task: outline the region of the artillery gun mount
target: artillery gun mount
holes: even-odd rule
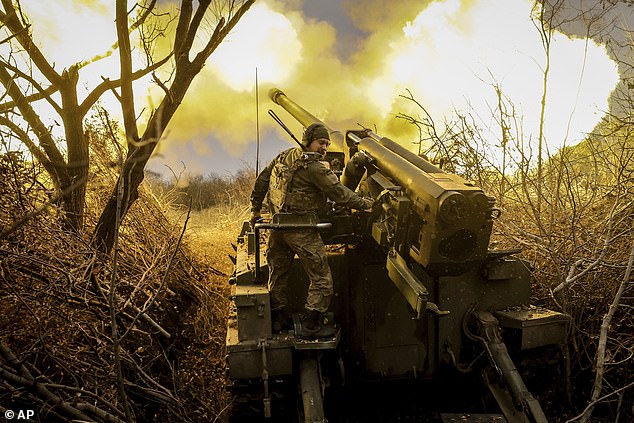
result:
[[[246,221],[238,238],[235,270],[232,279],[232,305],[227,331],[227,371],[235,398],[232,415],[233,421],[253,421],[254,417],[270,421],[333,422],[341,421],[548,422],[539,402],[530,392],[513,360],[523,352],[566,358],[566,336],[570,322],[569,315],[530,306],[530,271],[527,263],[514,256],[518,251],[488,250],[493,221],[499,213],[492,200],[478,187],[457,175],[446,173],[388,139],[366,130],[342,132],[330,129],[332,148],[325,159],[346,186],[376,200],[373,212],[352,212],[336,210],[318,220],[297,220],[295,216],[277,215],[252,229]],[[335,284],[335,296],[330,307],[338,329],[333,337],[310,342],[296,337],[294,328],[273,332],[264,248],[267,230],[303,229],[319,229],[328,248],[328,258]],[[294,264],[288,290],[289,309],[301,312],[309,283],[299,263]],[[270,98],[305,126],[320,121],[286,96],[282,91],[273,89]],[[559,371],[567,366],[553,367]]]

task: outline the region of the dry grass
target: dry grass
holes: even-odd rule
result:
[[[1,155],[0,166],[3,176],[0,186],[0,225],[5,229],[35,210],[42,210],[0,240],[0,371],[0,403],[2,407],[35,409],[40,421],[78,419],[102,421],[124,420],[126,403],[135,420],[182,421],[211,421],[221,414],[227,402],[224,390],[225,325],[228,296],[230,237],[235,235],[235,225],[229,217],[198,214],[185,221],[186,214],[173,211],[144,189],[122,225],[116,257],[99,258],[89,246],[89,237],[100,210],[114,185],[115,175],[108,161],[96,160],[87,200],[86,233],[71,234],[62,230],[61,221],[62,212],[53,205],[41,209],[49,197],[39,184],[37,167],[22,161],[19,155]],[[121,382],[125,388],[125,397],[119,391]],[[186,222],[188,230],[180,237]]]

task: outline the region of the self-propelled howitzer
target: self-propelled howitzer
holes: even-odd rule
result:
[[[227,333],[228,371],[235,392],[256,387],[264,416],[275,416],[275,386],[300,386],[301,421],[377,421],[367,400],[359,415],[349,415],[349,388],[371,383],[374,388],[405,380],[423,383],[474,377],[485,387],[484,391],[465,382],[450,383],[449,390],[434,389],[409,402],[448,422],[455,411],[469,411],[473,421],[463,415],[460,421],[547,422],[541,407],[529,391],[512,359],[515,354],[565,344],[569,316],[530,306],[530,270],[525,262],[513,256],[517,251],[488,250],[493,222],[499,212],[481,188],[455,174],[447,173],[393,141],[366,130],[339,132],[329,127],[333,147],[325,159],[346,186],[376,200],[372,211],[357,212],[335,209],[320,217],[307,219],[301,216],[275,215],[252,230],[246,223],[239,238],[232,293],[233,307]],[[321,230],[324,241],[332,246],[328,255],[336,292],[330,310],[339,328],[334,338],[307,342],[297,338],[294,330],[272,331],[269,292],[265,282],[268,269],[258,235],[267,230]],[[296,264],[287,290],[290,311],[302,311],[308,282],[302,268]],[[305,127],[321,121],[274,88],[269,96]],[[457,409],[471,397],[491,397],[497,409]]]

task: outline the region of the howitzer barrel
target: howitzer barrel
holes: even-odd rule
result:
[[[344,139],[343,134],[339,131],[331,129],[319,119],[303,108],[291,100],[278,88],[272,88],[269,92],[269,96],[273,102],[279,105],[295,118],[299,123],[306,127],[314,123],[319,123],[325,126],[329,130],[331,143],[329,150],[339,152],[343,152]]]
[[[365,151],[373,157],[375,165],[386,175],[402,186],[409,193],[416,204],[426,207],[431,203],[438,203],[438,210],[442,219],[447,223],[453,223],[462,216],[466,217],[469,211],[460,209],[469,205],[465,202],[457,199],[466,195],[482,201],[485,208],[488,203],[480,188],[474,186],[456,175],[447,174],[439,170],[435,173],[422,172],[419,167],[386,146],[377,142],[373,138],[365,137],[359,144],[359,149]],[[446,204],[451,204],[451,208],[445,210]],[[447,201],[452,197],[454,201]]]
[[[360,154],[356,154],[347,161],[342,177],[342,183],[354,190],[367,167],[367,185],[369,194],[376,197],[389,186],[400,186],[404,197],[410,203],[417,218],[410,221],[414,228],[407,233],[414,233],[420,231],[420,235],[408,239],[409,255],[433,273],[458,274],[476,262],[485,260],[492,226],[492,204],[481,189],[457,175],[446,173],[388,138],[381,137],[369,131],[349,131],[348,136]],[[304,126],[314,123],[324,123],[291,100],[280,89],[272,89],[269,94],[272,100],[288,112]],[[345,144],[342,134],[329,128],[332,144],[336,151],[342,151]],[[375,233],[381,239],[384,231],[379,227]],[[356,163],[355,156],[364,158]],[[348,169],[351,162],[355,170]],[[381,175],[375,175],[375,169]]]
[[[411,245],[410,254],[414,259],[434,272],[446,273],[459,272],[468,267],[470,263],[483,260],[487,252],[492,223],[492,209],[488,198],[481,189],[457,175],[441,172],[427,172],[381,143],[370,137],[365,137],[358,143],[358,148],[373,158],[373,165],[383,174],[402,187],[405,194],[410,200],[415,211],[422,221],[420,243],[416,245]],[[393,147],[391,140],[387,140],[389,145]]]
[[[458,209],[468,204],[452,201],[452,210],[443,210],[443,204],[451,197],[455,199],[464,195],[475,196],[483,201],[482,205],[486,207],[488,203],[484,194],[481,189],[468,182],[456,175],[445,173],[438,168],[438,172],[432,173],[426,172],[416,165],[389,148],[382,143],[380,144],[372,138],[368,137],[362,139],[359,145],[359,149],[366,152],[374,158],[376,167],[403,187],[411,196],[415,203],[429,204],[434,201],[439,203],[440,217],[448,223],[454,223],[459,216],[465,217],[467,210]],[[382,138],[395,144],[392,140]]]

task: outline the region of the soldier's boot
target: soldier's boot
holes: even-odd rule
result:
[[[300,316],[300,320],[301,324],[299,329],[296,334],[300,338],[312,340],[333,337],[336,332],[335,328],[332,324],[324,325],[324,318],[321,312],[314,310],[310,310]]]

